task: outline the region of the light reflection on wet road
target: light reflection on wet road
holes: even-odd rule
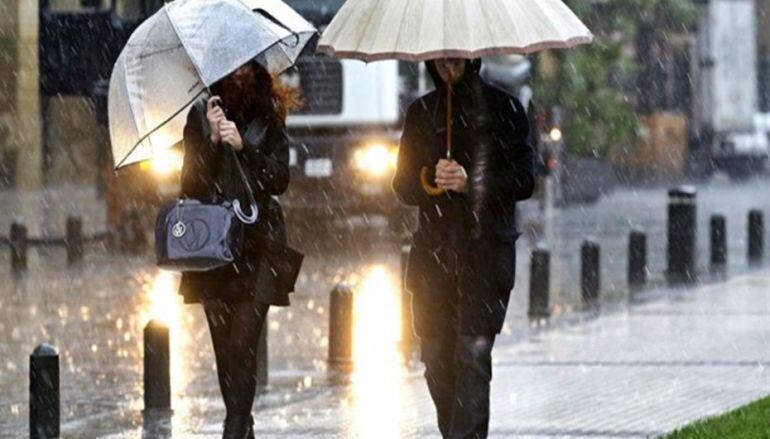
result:
[[[401,408],[408,406],[408,402],[403,400],[407,390],[404,384],[403,358],[399,350],[399,342],[401,338],[401,309],[398,276],[380,264],[368,268],[363,272],[360,283],[353,286],[356,293],[354,308],[354,340],[353,347],[355,367],[352,379],[353,410],[353,433],[354,437],[379,438],[392,438],[401,436],[399,428],[401,424]]]

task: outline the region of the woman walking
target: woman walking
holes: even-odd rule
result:
[[[258,223],[245,226],[244,254],[231,265],[204,272],[183,272],[179,290],[186,303],[201,303],[205,311],[215,353],[219,385],[226,409],[223,438],[254,438],[251,410],[255,395],[258,340],[270,306],[288,306],[292,285],[282,281],[268,259],[268,246],[287,243],[282,209],[274,197],[284,192],[289,184],[289,155],[285,119],[288,108],[297,102],[287,90],[274,83],[269,73],[255,61],[250,61],[211,87],[212,97],[197,100],[188,114],[183,141],[185,153],[181,186],[182,197],[201,199],[216,197],[239,200],[243,206],[249,205],[248,195],[237,169],[236,157],[225,148],[233,148],[253,189],[259,211]]]
[[[492,351],[496,335],[501,332],[515,278],[515,242],[519,235],[515,225],[516,202],[530,197],[534,186],[533,149],[529,142],[529,125],[523,106],[516,98],[484,82],[479,74],[481,60],[441,59],[426,62],[437,89],[412,103],[407,111],[393,187],[403,204],[419,207],[419,227],[415,231],[404,283],[411,294],[415,333],[420,337],[421,359],[425,366],[425,378],[436,409],[439,429],[445,439],[487,438],[490,412],[489,399],[492,374]],[[430,195],[422,184],[422,167],[428,167],[431,180],[445,193]],[[452,127],[452,159],[447,159],[446,138],[448,127]],[[447,113],[447,105],[452,105],[453,113]]]

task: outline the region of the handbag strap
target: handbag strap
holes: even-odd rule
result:
[[[248,179],[241,165],[240,160],[237,155],[234,148],[226,142],[223,142],[223,146],[230,151],[237,169],[240,177],[247,191],[250,203],[251,213],[250,215],[246,215],[241,209],[239,200],[236,198],[233,202],[233,206],[236,216],[243,222],[247,224],[252,224],[257,221],[258,211],[258,206],[251,186],[248,181]]]

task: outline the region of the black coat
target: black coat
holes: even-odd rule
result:
[[[446,88],[430,62],[428,67],[438,88],[409,105],[400,145],[397,168],[393,183],[394,190],[403,203],[419,207],[419,226],[413,237],[413,244],[408,261],[405,283],[412,296],[415,332],[421,337],[430,336],[446,330],[447,321],[456,321],[459,332],[469,334],[499,333],[502,327],[515,277],[515,242],[519,235],[515,225],[515,203],[531,196],[534,184],[533,167],[534,151],[528,142],[529,126],[525,110],[515,97],[484,82],[478,75],[480,61],[468,61],[464,77],[453,88],[453,157],[469,172],[469,194],[449,192],[440,196],[429,196],[421,187],[419,174],[423,165],[433,170],[438,160],[446,155]]]
[[[237,152],[255,195],[259,210],[259,218],[256,224],[245,226],[244,255],[235,263],[209,271],[183,273],[179,291],[184,297],[184,303],[197,303],[202,298],[218,298],[229,301],[255,300],[272,305],[283,306],[289,305],[289,294],[293,289],[293,285],[286,285],[278,279],[271,261],[264,250],[266,245],[286,245],[286,235],[284,218],[280,205],[274,197],[284,192],[290,183],[288,138],[285,126],[256,119],[249,121],[235,120],[245,144],[243,149]],[[234,164],[232,154],[219,145],[210,143],[210,128],[205,114],[207,99],[202,97],[196,101],[188,113],[183,142],[185,153],[182,171],[181,188],[183,197],[207,199],[217,194],[226,199],[238,198],[242,206],[249,206],[249,200],[243,183]],[[221,189],[217,191],[215,185],[217,180]]]

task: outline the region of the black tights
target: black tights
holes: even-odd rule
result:
[[[203,304],[211,335],[216,359],[218,378],[227,413],[225,424],[225,437],[245,437],[251,424],[251,411],[255,395],[257,382],[257,352],[260,334],[270,305],[254,301],[233,301],[205,300]]]

